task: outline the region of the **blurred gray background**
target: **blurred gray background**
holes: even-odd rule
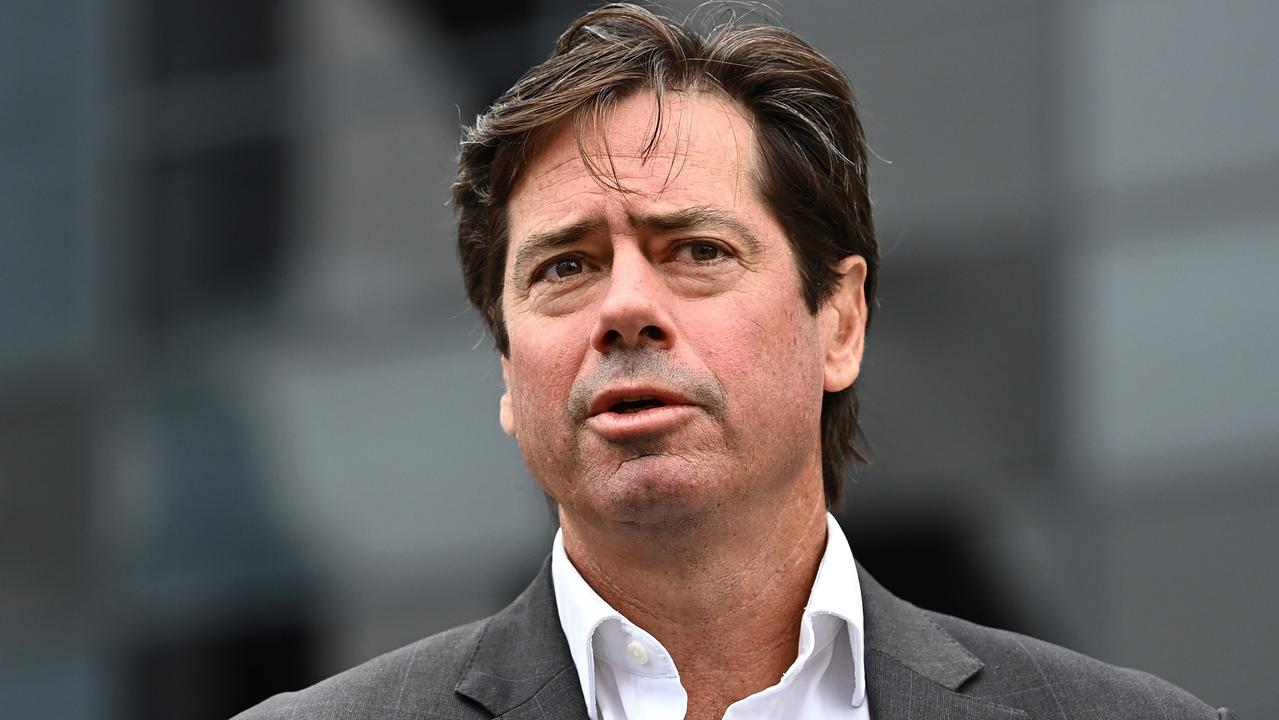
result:
[[[566,0],[63,0],[5,0],[0,18],[0,715],[17,718],[223,718],[277,691],[297,688],[371,656],[501,607],[529,580],[548,551],[554,524],[495,415],[501,380],[490,341],[463,299],[446,199],[460,127],[548,50],[552,38],[584,5]],[[828,2],[774,2],[784,21],[837,60],[852,78],[876,159],[871,174],[884,257],[881,304],[860,386],[876,464],[856,473],[842,519],[858,558],[899,594],[920,603],[1045,637],[1116,663],[1144,668],[1256,720],[1279,716],[1279,562],[1279,312],[1279,42],[1279,4],[1263,0],[1160,0]]]

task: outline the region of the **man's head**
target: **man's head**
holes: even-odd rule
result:
[[[504,402],[504,425],[515,432],[535,477],[542,453],[571,452],[548,427],[532,437],[534,391],[552,395],[555,388],[547,363],[556,352],[575,377],[562,379],[565,422],[582,422],[598,398],[580,397],[588,386],[612,393],[629,371],[648,389],[668,390],[708,414],[749,411],[779,418],[790,416],[724,393],[794,392],[773,402],[799,404],[793,421],[802,421],[810,403],[820,417],[816,435],[827,503],[838,502],[845,465],[858,453],[857,401],[850,381],[832,383],[828,363],[793,368],[796,359],[824,358],[841,309],[841,288],[861,298],[853,361],[860,362],[861,337],[874,297],[877,257],[868,192],[864,140],[849,87],[836,67],[792,33],[775,27],[721,26],[705,37],[639,8],[613,5],[587,13],[566,31],[548,60],[531,70],[478,121],[463,143],[453,200],[459,213],[459,247],[468,294],[496,339],[508,375],[538,369],[547,387],[513,387]],[[805,314],[763,332],[769,312],[759,304],[788,287]],[[553,297],[530,287],[531,275],[554,282],[571,276],[582,292]],[[688,273],[672,280],[675,268],[705,272],[717,263],[735,268],[742,286]],[[720,321],[701,346],[681,357],[675,344],[698,337],[708,312]],[[649,301],[649,319],[633,307],[610,321],[609,308],[628,295]],[[739,436],[738,463],[750,463],[757,440]],[[634,458],[645,453],[625,431],[612,439]],[[727,339],[715,333],[737,332],[739,359],[724,358]],[[581,283],[584,269],[605,280],[589,289]],[[759,240],[776,228],[783,252]],[[749,361],[771,376],[736,371]],[[790,278],[758,281],[780,267]],[[779,304],[772,309],[784,316],[790,305]],[[750,320],[753,330],[727,321]],[[767,428],[769,417],[749,419]],[[810,342],[812,348],[776,347]],[[752,389],[734,383],[766,384]]]

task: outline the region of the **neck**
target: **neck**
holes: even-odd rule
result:
[[[652,635],[672,654],[689,698],[687,718],[720,717],[729,704],[773,685],[796,658],[801,617],[826,545],[825,505],[820,493],[799,493],[791,497],[753,503],[752,507],[680,522],[676,527],[600,527],[561,513],[565,550],[582,576],[605,601]]]

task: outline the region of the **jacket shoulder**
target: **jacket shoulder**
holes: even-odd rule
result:
[[[1056,645],[1012,632],[994,629],[942,614],[926,611],[927,615],[979,659],[985,666],[961,689],[966,693],[1000,704],[1025,710],[1034,717],[1042,712],[1070,720],[1130,720],[1136,718],[1159,718],[1165,720],[1234,720],[1237,716],[1229,710],[1218,711],[1184,690],[1155,676],[1135,670],[1114,666]]]
[[[284,720],[288,718],[315,720],[368,720],[395,715],[397,711],[408,718],[488,718],[487,714],[454,691],[491,617],[440,633],[377,657],[303,690],[279,694],[235,716],[232,720]]]

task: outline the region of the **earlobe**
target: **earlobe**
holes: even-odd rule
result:
[[[509,381],[508,362],[504,356],[501,360],[501,365],[504,384],[504,389],[499,402],[499,421],[502,428],[506,433],[512,437],[517,437],[511,402],[511,398]]]
[[[867,267],[865,259],[856,254],[843,259],[839,265],[838,287],[825,302],[821,311],[825,317],[824,391],[829,392],[839,392],[852,385],[858,376],[864,348],[867,306],[864,290]]]

